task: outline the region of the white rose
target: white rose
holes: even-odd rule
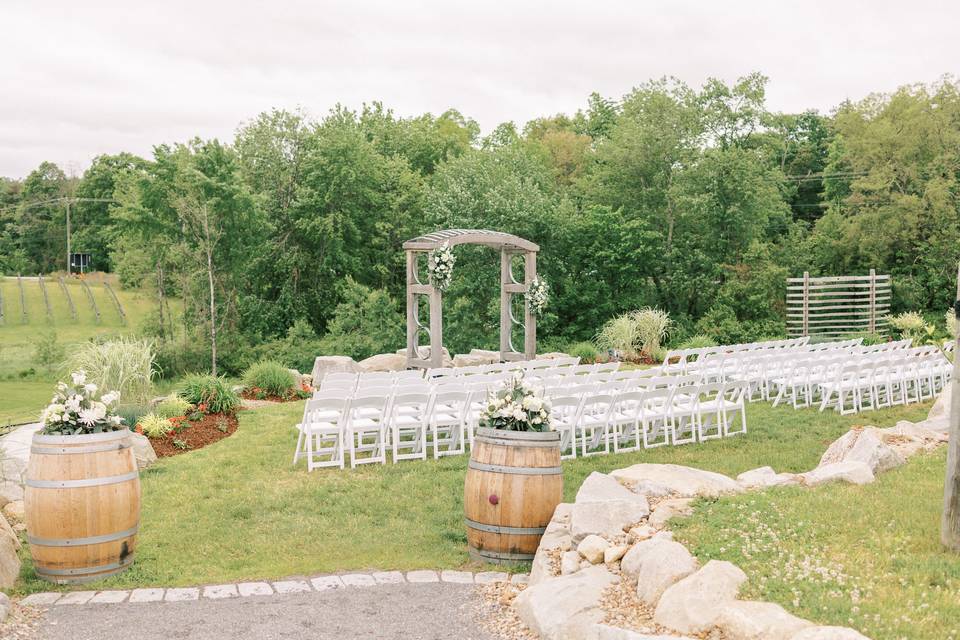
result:
[[[98,388],[96,384],[90,383],[89,383],[84,385],[84,388],[88,394],[95,394]]]
[[[75,386],[83,385],[86,380],[86,374],[84,370],[80,370],[71,374],[73,382]]]
[[[538,397],[534,396],[526,396],[523,401],[523,408],[529,411],[535,412],[540,411],[542,405],[542,401]]]
[[[119,393],[115,391],[110,391],[102,396],[101,399],[102,402],[107,405],[113,404],[115,401],[119,399]]]

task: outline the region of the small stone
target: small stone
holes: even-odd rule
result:
[[[310,584],[318,591],[323,591],[342,588],[345,586],[339,576],[333,575],[321,576],[310,579]],[[276,589],[276,582],[274,585]]]
[[[456,583],[474,583],[473,575],[471,572],[463,571],[443,570],[441,573],[441,579],[443,582]]]
[[[157,460],[157,456],[148,438],[142,434],[136,433],[131,433],[130,437],[134,454],[137,464],[138,470],[142,470],[150,466]]]
[[[288,594],[308,592],[311,591],[310,585],[304,580],[289,580],[285,581],[278,581],[273,583],[273,587],[278,594]]]
[[[776,486],[785,486],[796,485],[800,483],[800,479],[797,474],[785,473],[776,473],[772,467],[766,466],[741,473],[737,477],[737,482],[746,488],[753,489],[764,488]]]
[[[628,532],[634,538],[634,542],[640,542],[649,538],[656,534],[657,530],[647,524],[643,524],[633,528]]]
[[[474,580],[476,584],[488,584],[500,582],[508,582],[509,578],[508,574],[504,572],[480,572],[475,575]]]
[[[132,589],[129,599],[129,603],[138,603],[157,602],[163,599],[165,591],[164,589],[151,588]]]
[[[568,575],[576,572],[580,570],[581,559],[580,554],[576,551],[568,551],[561,554],[560,571],[561,575]]]
[[[226,584],[222,585],[213,585],[204,587],[203,592],[203,597],[209,599],[222,599],[238,597],[238,592],[235,584]]]
[[[164,599],[169,602],[184,601],[191,601],[199,599],[200,592],[198,588],[172,588],[167,590]]]
[[[23,500],[16,500],[5,505],[2,510],[3,515],[10,521],[24,522],[25,518],[25,508]]]
[[[372,575],[366,574],[348,574],[340,576],[344,585],[348,587],[369,587],[377,584],[375,579]]]
[[[603,559],[605,550],[610,546],[607,540],[598,535],[592,534],[585,537],[579,544],[576,551],[584,558],[593,564],[599,564]]]
[[[402,573],[398,571],[391,571],[387,572],[376,572],[372,573],[374,580],[379,584],[397,584],[402,583],[405,581]]]
[[[62,593],[52,592],[42,592],[38,593],[32,594],[22,599],[19,604],[22,606],[33,606],[37,607],[44,606],[48,606],[53,604],[62,597]]]
[[[437,572],[429,570],[417,570],[407,572],[406,577],[407,581],[411,583],[426,583],[439,582],[439,577]]]
[[[96,595],[96,591],[74,591],[66,594],[56,602],[56,606],[63,605],[76,605],[85,604],[91,600]]]
[[[273,590],[269,583],[263,582],[247,582],[245,583],[239,583],[237,586],[240,597],[264,596],[273,595]]]
[[[604,550],[603,557],[603,563],[608,564],[618,561],[624,556],[628,549],[627,545],[619,545],[615,546],[611,546]]]

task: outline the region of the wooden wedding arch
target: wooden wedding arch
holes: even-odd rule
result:
[[[500,331],[500,361],[514,361],[534,358],[536,351],[536,317],[525,299],[523,321],[516,318],[513,312],[513,298],[518,295],[524,296],[537,276],[536,258],[539,246],[523,238],[502,232],[470,229],[439,230],[407,241],[402,246],[406,253],[406,270],[407,368],[441,367],[443,363],[442,293],[428,277],[426,283],[420,279],[419,260],[425,256],[428,266],[432,261],[431,252],[446,245],[452,247],[462,244],[473,244],[499,249],[501,260]],[[511,261],[518,255],[524,256],[524,274],[522,282],[515,280]],[[522,353],[514,347],[512,339],[513,326],[524,326],[524,343]],[[428,300],[428,321],[425,325],[419,320],[422,297]],[[430,352],[425,354],[418,339],[424,332],[429,336]]]

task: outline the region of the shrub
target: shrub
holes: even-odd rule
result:
[[[122,400],[144,402],[149,398],[155,372],[153,343],[147,340],[139,340],[124,338],[117,338],[100,343],[92,342],[83,344],[70,356],[69,365],[70,370],[85,370],[88,379],[102,388],[108,388],[120,392]]]
[[[258,388],[271,395],[284,397],[296,387],[296,381],[289,369],[279,362],[268,360],[263,360],[249,367],[242,377],[245,388],[250,389]]]
[[[56,331],[51,329],[39,334],[36,340],[34,354],[34,359],[38,365],[45,369],[49,370],[60,364],[64,357],[65,353],[64,347],[58,343]]]
[[[689,337],[675,346],[670,347],[677,350],[705,348],[717,346],[717,342],[709,336],[701,334],[696,334]]]
[[[667,337],[671,323],[668,312],[653,308],[648,307],[612,318],[598,332],[596,342],[601,349],[611,349],[628,357],[634,357],[641,353],[652,357],[660,348],[661,342]]]
[[[116,412],[123,420],[125,424],[131,427],[137,424],[141,418],[141,417],[151,412],[147,406],[138,404],[118,405]]]
[[[894,316],[892,315],[887,317],[889,325],[895,334],[902,339],[910,339],[915,346],[934,342],[936,328],[933,324],[928,324],[920,313],[916,312],[906,312]]]
[[[343,291],[343,301],[335,308],[333,317],[328,325],[328,332],[321,341],[323,352],[329,355],[347,355],[359,360],[375,354],[392,352],[405,344],[404,330],[405,320],[394,300],[382,289],[372,290],[348,278]]]
[[[231,413],[239,407],[240,403],[239,397],[231,388],[227,381],[221,377],[215,377],[211,375],[195,374],[186,377],[178,394],[183,399],[199,408],[203,404],[205,413]]]
[[[606,322],[596,336],[596,343],[602,350],[612,350],[627,355],[634,355],[634,347],[636,340],[636,328],[629,314],[623,314]]]
[[[165,417],[150,412],[149,414],[142,416],[137,424],[144,435],[150,438],[159,438],[164,437],[170,433],[173,429],[173,424]]]
[[[171,418],[185,415],[194,407],[187,401],[174,393],[169,395],[156,405],[153,412],[158,416],[164,418]]]
[[[592,342],[584,341],[568,345],[564,350],[568,355],[579,357],[583,363],[594,362],[599,358],[600,354],[597,348]]]

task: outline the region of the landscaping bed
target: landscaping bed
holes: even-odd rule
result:
[[[279,395],[275,393],[268,392],[262,389],[254,387],[255,388],[243,389],[240,393],[240,397],[246,400],[253,401],[264,401],[278,403],[291,402],[295,402],[307,399],[312,395],[312,390],[306,387],[298,389],[292,389],[287,393],[283,395]]]
[[[198,420],[189,420],[184,418],[175,429],[165,436],[148,438],[158,458],[174,456],[193,450],[199,449],[228,437],[236,431],[239,423],[235,414],[203,414]]]

